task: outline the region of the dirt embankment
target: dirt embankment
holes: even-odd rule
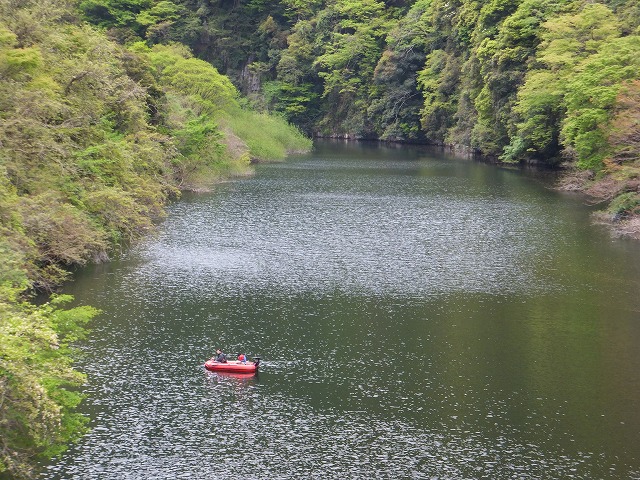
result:
[[[568,170],[560,181],[558,186],[560,190],[582,192],[590,197],[596,202],[607,202],[607,207],[593,214],[593,218],[595,222],[609,225],[614,235],[621,236],[626,236],[640,240],[640,168],[628,165],[624,167],[611,162],[606,165],[606,169],[598,174],[588,171]]]

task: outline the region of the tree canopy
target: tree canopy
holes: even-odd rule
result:
[[[151,44],[178,40],[190,46],[198,57],[211,62],[260,108],[280,112],[307,132],[317,135],[423,142],[461,146],[504,160],[555,164],[569,159],[580,167],[601,170],[607,154],[607,133],[617,91],[623,83],[639,76],[633,57],[639,57],[635,40],[639,35],[640,9],[637,0],[606,2],[531,0],[478,2],[473,0],[412,0],[408,1],[332,0],[308,2],[268,0],[223,1],[175,0],[174,8],[155,0],[129,7],[119,1],[102,0],[107,6],[101,14],[85,9],[88,19],[127,41],[134,36]],[[606,50],[623,47],[629,54],[617,56],[617,63],[608,65],[599,78],[582,71]],[[591,110],[578,106],[579,98],[598,93],[614,100]],[[165,30],[164,38],[156,38],[139,20],[155,17]],[[123,14],[107,13],[134,9],[137,15],[122,23]],[[131,33],[120,36],[124,23]]]

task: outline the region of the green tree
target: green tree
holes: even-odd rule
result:
[[[565,148],[575,151],[578,167],[599,170],[603,165],[603,160],[610,155],[615,147],[607,139],[612,117],[623,82],[640,78],[640,35],[612,39],[601,45],[596,52],[583,61],[572,78],[567,84],[567,90],[564,97],[567,113],[562,123],[561,137]]]
[[[392,25],[383,3],[375,0],[337,0],[325,14],[335,19],[331,24],[332,30],[323,52],[314,62],[323,81],[323,96],[331,107],[331,112],[326,112],[319,126],[326,133],[335,133],[363,135],[369,134],[370,127],[366,113],[369,85],[373,78],[374,70],[383,48],[384,40]]]
[[[540,159],[557,158],[561,144],[561,132],[563,120],[567,112],[566,96],[569,92],[568,85],[588,57],[597,53],[604,44],[621,35],[616,20],[612,12],[602,4],[587,4],[579,13],[562,15],[552,18],[543,24],[542,42],[539,47],[534,66],[526,75],[525,83],[518,93],[518,99],[513,111],[521,118],[516,124],[514,133],[509,146],[505,151],[504,160],[517,159],[526,156]],[[567,130],[564,142],[565,147],[570,147],[571,137]]]
[[[60,307],[72,299],[68,296],[53,297],[50,303],[37,307],[20,300],[21,288],[5,281],[0,288],[0,475],[7,474],[12,478],[35,478],[34,459],[47,459],[62,452],[84,432],[87,418],[73,411],[83,396],[72,389],[84,383],[84,376],[73,370],[71,360],[72,344],[84,335],[84,325],[99,312],[91,307],[77,307],[65,310]]]
[[[387,46],[378,61],[375,69],[367,114],[371,121],[378,137],[385,140],[404,141],[426,141],[420,122],[420,110],[424,100],[418,89],[418,73],[424,66],[427,47],[435,37],[430,21],[431,15],[431,0],[420,0],[414,3],[405,16],[395,24],[386,39]]]

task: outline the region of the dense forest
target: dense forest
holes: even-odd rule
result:
[[[355,0],[269,0],[83,0],[79,6],[86,21],[103,28],[109,37],[126,46],[142,41],[149,45],[180,43],[189,47],[195,56],[208,62],[227,75],[258,110],[279,113],[310,135],[438,144],[478,153],[502,162],[576,166],[578,172],[567,185],[611,202],[608,213],[621,220],[638,212],[637,158],[640,151],[638,117],[640,90],[640,3],[636,0],[612,0],[608,2],[525,0],[512,1],[431,0],[397,1]]]
[[[219,178],[249,173],[252,160],[281,160],[289,152],[310,149],[310,141],[302,135],[438,144],[468,150],[502,162],[571,166],[565,187],[579,189],[610,202],[604,216],[626,226],[637,221],[640,211],[640,1],[505,0],[388,0],[0,0],[0,475],[30,479],[39,460],[58,453],[83,431],[85,419],[72,411],[81,398],[72,388],[84,380],[71,366],[72,343],[83,334],[83,325],[98,312],[88,307],[64,308],[69,297],[55,297],[39,307],[25,301],[25,291],[51,290],[69,276],[69,267],[107,259],[111,251],[152,231],[166,203],[185,189],[208,189]]]

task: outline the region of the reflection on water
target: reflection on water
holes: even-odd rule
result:
[[[606,231],[588,224],[589,209],[576,198],[548,190],[544,182],[509,170],[429,154],[423,150],[322,143],[313,155],[259,168],[256,177],[222,184],[214,194],[188,196],[174,205],[159,234],[111,264],[84,270],[68,292],[106,312],[96,321],[80,362],[89,377],[83,411],[91,416],[93,429],[79,445],[48,467],[44,478],[291,478],[594,479],[640,478],[640,245],[610,238]],[[202,364],[218,347],[264,357],[259,376],[243,377],[203,370]]]
[[[255,384],[258,381],[259,375],[258,373],[247,373],[225,372],[226,371],[216,372],[206,371],[208,380],[214,385],[220,385],[224,386],[231,385],[240,385],[242,386]]]

